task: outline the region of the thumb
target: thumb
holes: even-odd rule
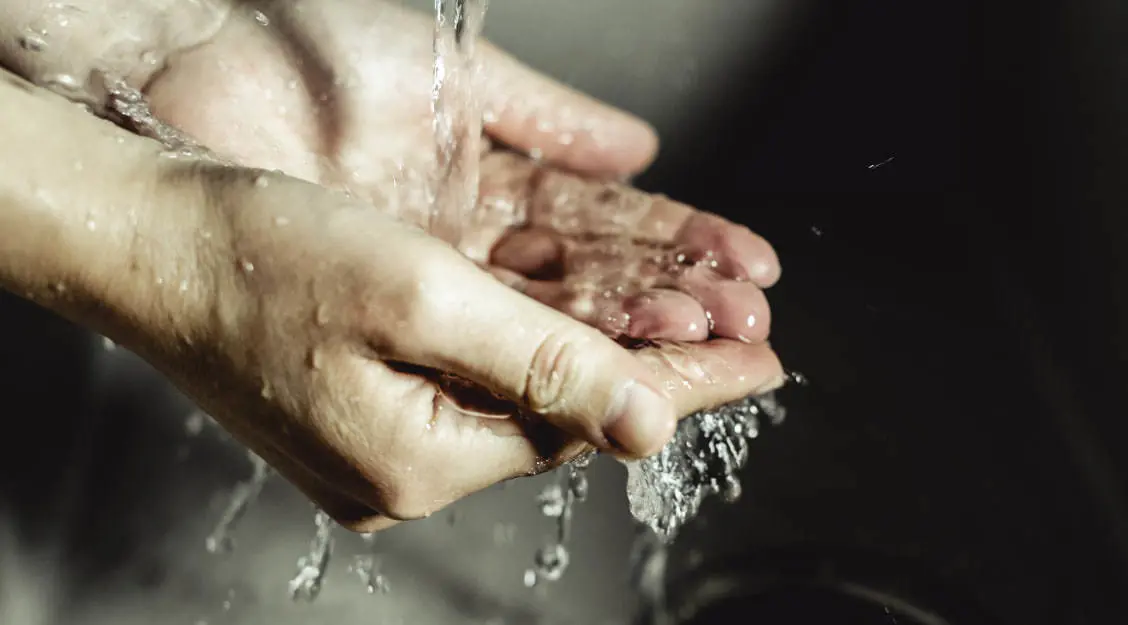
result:
[[[447,247],[451,258],[427,292],[442,296],[428,298],[422,317],[429,319],[409,340],[396,341],[408,349],[396,350],[413,363],[452,373],[477,383],[498,394],[520,402],[556,426],[604,450],[613,450],[637,456],[654,454],[672,437],[676,424],[675,406],[651,368],[600,332],[507,287]]]
[[[651,163],[657,152],[658,140],[654,128],[638,118],[594,99],[541,74],[491,46],[485,49],[488,75],[484,91],[487,116],[484,129],[494,138],[520,151],[539,154],[549,163],[578,173],[618,178],[637,174]]]

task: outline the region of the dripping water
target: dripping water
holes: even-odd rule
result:
[[[333,546],[333,530],[335,525],[327,513],[318,509],[314,516],[315,534],[311,541],[308,554],[300,558],[297,564],[298,570],[289,583],[289,595],[295,601],[304,601],[311,602],[319,596],[332,554]]]
[[[571,534],[572,520],[576,503],[586,500],[588,489],[587,471],[596,454],[591,451],[573,460],[560,472],[558,482],[549,485],[539,494],[537,502],[543,515],[556,520],[556,531],[552,540],[538,550],[535,555],[533,568],[526,570],[524,580],[526,586],[531,587],[542,581],[552,582],[560,579],[566,571],[570,561],[570,554],[566,546]]]
[[[260,494],[264,485],[274,472],[259,456],[248,450],[247,455],[253,467],[253,473],[249,479],[236,485],[230,496],[228,504],[216,526],[205,542],[207,552],[215,554],[227,554],[234,550],[233,534],[239,522]],[[192,429],[194,423],[187,426]]]

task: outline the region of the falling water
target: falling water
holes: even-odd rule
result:
[[[553,540],[538,550],[534,560],[534,568],[526,570],[524,580],[526,586],[531,587],[542,581],[557,581],[562,577],[570,561],[570,556],[566,544],[570,537],[572,520],[576,503],[586,500],[588,489],[587,471],[596,454],[591,452],[575,459],[566,466],[565,470],[559,472],[560,478],[557,482],[546,486],[538,496],[537,502],[543,515],[556,520],[556,532]]]
[[[354,555],[350,570],[360,578],[368,594],[387,593],[390,588],[387,580],[380,570],[380,563],[377,549],[375,548],[376,542],[376,533],[367,533],[362,535],[362,540],[365,546],[365,552]]]
[[[476,55],[476,44],[483,26],[488,0],[435,0],[434,56],[432,94],[433,123],[436,145],[437,168],[430,214],[429,233],[457,246],[460,242],[468,222],[474,215],[479,193],[479,169],[482,135],[482,107],[475,88],[480,69]]]
[[[333,548],[333,539],[332,535],[335,524],[326,512],[319,510],[314,515],[315,533],[310,544],[309,553],[298,560],[298,571],[289,583],[289,593],[293,600],[313,601],[320,593],[325,575],[326,575]]]
[[[274,472],[259,456],[248,450],[247,455],[253,467],[253,474],[247,481],[237,484],[230,496],[228,504],[224,512],[212,533],[206,539],[206,547],[208,552],[215,554],[228,554],[234,549],[234,540],[232,535],[238,523],[259,495],[265,483]]]

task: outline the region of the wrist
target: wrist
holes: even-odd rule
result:
[[[183,285],[193,285],[198,259],[195,222],[199,218],[193,198],[176,198],[176,189],[162,169],[159,144],[129,134],[86,113],[69,102],[38,89],[8,73],[0,72],[0,107],[9,121],[0,124],[0,286],[95,330],[132,349],[143,352],[170,347],[175,340],[190,340],[206,305],[198,287],[185,289]]]

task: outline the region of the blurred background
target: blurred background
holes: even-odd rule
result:
[[[1128,4],[1113,0],[908,2],[889,0],[492,0],[486,31],[491,39],[537,68],[652,121],[663,136],[662,156],[638,184],[748,224],[778,246],[786,277],[769,295],[774,309],[773,342],[789,366],[807,375],[812,385],[785,393],[790,418],[755,442],[740,504],[711,506],[672,549],[669,593],[688,623],[758,623],[1079,625],[1123,621],[1128,593],[1128,287]],[[0,614],[3,625],[178,623],[631,624],[636,606],[626,564],[634,530],[627,514],[621,468],[600,461],[592,474],[592,495],[577,511],[572,563],[562,582],[531,591],[521,583],[535,550],[553,529],[533,502],[546,477],[484,492],[432,518],[393,529],[376,539],[391,592],[370,597],[346,567],[360,541],[342,534],[322,597],[312,605],[291,605],[285,587],[313,533],[312,510],[287,484],[272,480],[235,535],[238,547],[230,557],[208,555],[203,545],[236,482],[251,473],[244,455],[212,431],[186,432],[191,408],[137,359],[9,297],[0,301],[0,362],[10,424],[0,436]]]

